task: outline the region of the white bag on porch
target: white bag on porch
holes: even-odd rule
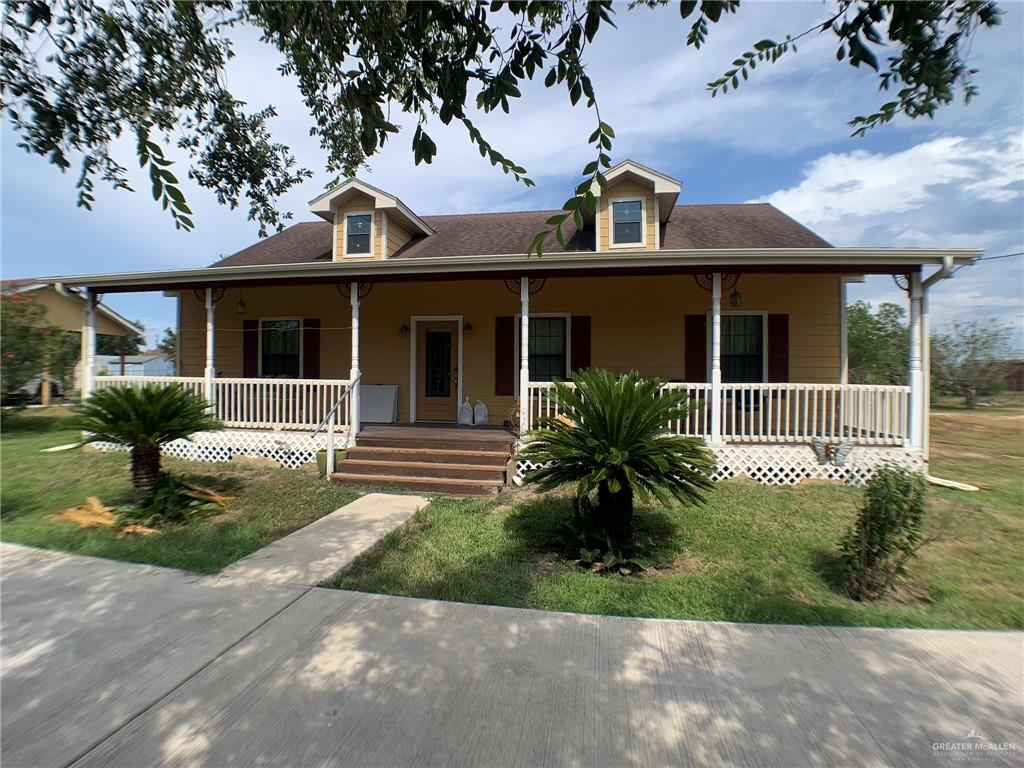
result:
[[[458,423],[461,425],[473,425],[473,409],[467,396],[460,407],[459,412]]]
[[[473,422],[476,425],[488,425],[489,421],[489,413],[487,407],[482,400],[478,400],[475,407]]]

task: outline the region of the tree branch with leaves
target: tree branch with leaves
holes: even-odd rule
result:
[[[78,205],[91,209],[98,181],[118,190],[130,190],[126,144],[134,147],[134,161],[147,173],[152,195],[180,229],[196,226],[174,167],[186,164],[188,177],[229,208],[244,206],[262,235],[282,227],[292,214],[278,210],[278,198],[312,176],[313,170],[299,166],[292,150],[272,137],[273,104],[252,110],[227,87],[226,67],[235,54],[232,33],[247,26],[283,58],[280,73],[294,77],[312,120],[309,133],[319,140],[327,172],[335,178],[354,176],[401,128],[397,112],[410,118],[415,163],[432,163],[438,147],[426,128],[434,117],[444,126],[460,122],[470,142],[495,167],[528,187],[534,183],[526,168],[494,146],[474,120],[474,113],[509,112],[525,84],[542,75],[546,88],[564,87],[570,103],[594,112],[593,159],[587,163],[575,191],[530,246],[539,255],[549,235],[564,243],[569,220],[581,228],[584,214],[596,210],[594,187],[603,188],[603,170],[611,166],[614,130],[600,115],[596,86],[588,73],[587,52],[602,30],[615,27],[611,0],[583,2],[321,2],[313,3],[145,0],[12,0],[4,6],[0,52],[0,103],[21,147],[67,171],[77,166]],[[760,39],[707,88],[712,96],[737,89],[758,66],[795,52],[798,38],[830,33],[838,39],[837,60],[875,71],[881,90],[896,93],[875,112],[849,121],[857,136],[902,114],[911,119],[929,116],[961,94],[966,101],[978,93],[967,60],[977,30],[999,24],[998,7],[988,0],[897,2],[893,0],[834,0],[818,25],[780,40]],[[677,3],[686,31],[679,44],[700,50],[708,39],[710,26],[741,12],[739,0],[686,0]],[[669,0],[640,0],[628,8],[666,6]],[[892,52],[881,65],[876,51]]]

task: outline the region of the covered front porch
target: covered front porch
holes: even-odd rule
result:
[[[664,426],[671,433],[704,439],[719,456],[719,478],[746,474],[762,482],[792,483],[811,477],[863,480],[879,463],[895,461],[917,467],[924,458],[926,390],[921,274],[915,270],[909,277],[911,320],[910,386],[845,383],[844,278],[838,274],[745,274],[738,302],[735,273],[600,277],[522,277],[472,281],[288,285],[273,289],[225,285],[179,291],[180,371],[189,374],[170,377],[98,376],[89,368],[83,392],[111,386],[180,385],[204,396],[227,429],[216,436],[198,436],[190,458],[222,458],[231,450],[271,455],[289,465],[306,462],[330,445],[355,446],[382,410],[365,406],[368,393],[395,398],[386,421],[394,424],[455,423],[462,401],[481,399],[489,409],[489,423],[524,436],[544,418],[557,416],[550,380],[591,365],[666,379],[664,390],[685,389],[695,406],[688,418]],[[273,340],[281,327],[292,337],[282,344]],[[517,476],[530,469],[518,464]]]

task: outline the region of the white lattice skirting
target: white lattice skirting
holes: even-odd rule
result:
[[[714,479],[719,480],[745,476],[763,484],[776,485],[795,485],[805,480],[818,479],[832,480],[858,485],[865,483],[880,466],[894,464],[919,472],[923,467],[921,456],[901,448],[864,446],[854,448],[842,467],[831,463],[820,464],[811,446],[761,445],[725,445],[711,447],[718,464]],[[518,459],[516,466],[516,481],[538,465]]]
[[[316,461],[316,452],[327,448],[327,435],[322,433],[313,438],[306,432],[258,430],[222,430],[224,431],[196,433],[191,441],[180,440],[167,444],[163,449],[165,454],[185,459],[211,462],[230,461],[234,455],[265,457],[278,461],[286,468],[296,468],[304,464]],[[125,450],[124,446],[108,443],[95,443],[101,451]],[[335,448],[344,448],[346,438],[343,433],[335,436]]]

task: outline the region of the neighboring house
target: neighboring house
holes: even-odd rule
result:
[[[174,376],[174,363],[162,352],[158,350],[150,350],[138,355],[95,355],[95,374],[101,376],[117,375],[136,376]],[[81,360],[76,364],[74,373],[76,388],[80,387],[82,371]]]
[[[68,286],[58,280],[46,278],[24,278],[0,281],[0,292],[4,296],[19,294],[28,295],[46,309],[45,319],[48,323],[70,332],[81,333],[85,323],[84,314],[86,299],[84,292]],[[129,336],[141,334],[144,330],[98,301],[94,323],[95,334],[118,336]],[[34,395],[38,393],[44,404],[49,401],[51,390],[55,387],[61,391],[65,389],[63,382],[50,381],[49,373],[45,371],[26,385],[26,390]],[[76,365],[75,388],[79,388],[78,377],[80,362]]]
[[[494,425],[505,421],[522,434],[555,409],[547,396],[553,380],[590,365],[662,378],[700,404],[688,420],[665,428],[706,439],[719,456],[719,477],[745,472],[761,481],[790,483],[814,476],[863,478],[882,460],[918,464],[926,457],[927,288],[958,265],[974,262],[981,252],[949,249],[836,248],[769,204],[679,205],[680,181],[629,160],[609,169],[607,189],[594,188],[600,203],[562,247],[551,236],[540,259],[525,253],[554,211],[419,216],[394,195],[353,178],[312,200],[309,208],[322,221],[299,223],[205,268],[68,278],[68,282],[96,291],[162,290],[179,296],[180,382],[206,393],[229,428],[278,430],[278,445],[309,446],[308,435],[286,439],[284,430],[313,429],[344,392],[343,426],[360,455],[395,462],[383,449],[403,436],[410,448],[431,449],[427,432],[391,431],[393,442],[382,440],[380,427],[363,428],[362,421],[396,421],[401,424],[455,424],[463,400],[484,402]],[[910,387],[846,384],[845,285],[870,274],[892,275],[910,293],[912,318]],[[830,443],[852,440],[856,448],[847,468],[819,464],[810,445],[815,437]],[[404,465],[386,466],[387,478],[406,478],[427,471],[412,453]],[[350,459],[346,475],[375,470]],[[251,432],[232,438],[239,445],[260,442]]]

